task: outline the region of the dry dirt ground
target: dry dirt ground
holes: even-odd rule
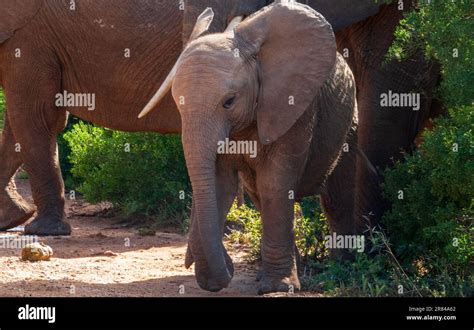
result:
[[[90,205],[81,200],[66,202],[66,212],[73,229],[72,236],[50,237],[41,237],[40,241],[52,247],[54,254],[50,261],[26,262],[20,259],[21,249],[0,249],[0,296],[19,297],[113,297],[117,296],[138,297],[171,297],[176,296],[189,297],[252,296],[256,295],[256,280],[257,266],[246,262],[242,247],[228,246],[229,252],[234,261],[235,274],[229,288],[217,293],[211,293],[200,289],[195,281],[193,267],[187,269],[183,266],[187,240],[186,236],[170,231],[157,232],[155,236],[141,236],[137,234],[137,229],[123,226],[119,219],[100,216],[102,205]],[[28,182],[24,180],[16,180],[19,192],[31,202],[31,196]],[[270,296],[319,296],[319,293],[297,292],[293,294],[273,294]],[[22,235],[21,226],[14,231],[0,233],[0,235]]]

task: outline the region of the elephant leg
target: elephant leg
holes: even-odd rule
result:
[[[357,169],[357,139],[354,131],[351,131],[347,141],[349,148],[349,152],[342,152],[339,161],[337,165],[327,180],[324,188],[320,195],[321,203],[328,221],[331,235],[344,236],[348,235],[351,236],[356,234],[355,204],[356,196],[355,197],[356,189],[355,185]],[[351,256],[350,249],[337,247],[333,241],[333,248],[329,248],[331,257],[336,258],[346,258]]]
[[[272,292],[287,292],[300,289],[300,283],[298,278],[296,253],[295,249],[294,226],[294,200],[289,199],[288,193],[290,189],[283,190],[271,188],[259,182],[258,185],[263,226],[262,244],[261,248],[262,260],[262,268],[258,277],[259,281],[258,289],[258,293],[261,294]]]
[[[224,157],[218,157],[216,164],[216,189],[219,223],[222,236],[224,235],[225,225],[228,213],[236,197],[238,191],[239,181],[237,172],[232,168]],[[202,247],[197,220],[195,216],[195,206],[193,201],[191,213],[191,222],[188,246],[186,256],[185,267],[190,267],[195,260],[199,260],[199,271],[196,271],[196,278],[201,287],[207,287],[207,280],[210,276],[209,270]],[[224,248],[224,253],[227,265],[232,277],[235,270],[231,259]]]
[[[35,147],[26,143],[26,149],[24,157],[25,168],[29,175],[34,200],[38,210],[38,214],[34,220],[25,227],[25,234],[38,235],[71,235],[71,226],[66,222],[66,218],[64,210],[65,201],[64,192],[64,185],[61,174],[56,140],[51,138],[45,140],[39,141]]]
[[[30,138],[26,138],[22,144],[26,150],[22,154],[24,161],[26,171],[28,172],[34,201],[37,207],[37,215],[34,220],[25,227],[25,234],[38,235],[71,235],[71,227],[66,221],[66,217],[64,209],[65,204],[64,185],[61,174],[58,153],[58,149],[55,137],[36,136],[35,134],[31,134]],[[36,139],[37,143],[31,143]]]
[[[30,218],[34,213],[34,207],[30,205],[17,193],[15,184],[14,177],[22,162],[20,155],[16,150],[15,145],[15,140],[7,116],[5,116],[5,123],[2,135],[0,139],[0,230],[4,230],[15,227],[22,224]]]
[[[29,72],[29,77],[18,77],[13,86],[7,86],[5,91],[8,108],[8,114],[12,130],[20,149],[20,156],[28,173],[34,201],[37,208],[37,215],[33,221],[25,226],[25,234],[38,235],[70,235],[71,227],[66,221],[64,207],[65,203],[64,186],[61,174],[56,139],[57,134],[64,129],[67,121],[67,113],[62,109],[58,109],[55,105],[55,96],[60,90],[60,71],[48,62],[48,70],[26,71],[24,67],[17,72]]]
[[[260,212],[261,212],[261,203],[258,195],[256,191],[256,186],[255,182],[252,182],[252,178],[248,174],[246,175],[242,173],[241,178],[240,176],[241,182],[239,182],[243,185],[243,189],[247,194],[254,205],[255,209]],[[261,268],[257,272],[256,277],[256,281],[260,281],[263,277],[263,272]]]

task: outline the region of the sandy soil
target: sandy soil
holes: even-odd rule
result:
[[[123,226],[119,219],[101,216],[104,205],[91,205],[81,200],[67,201],[66,211],[73,230],[72,236],[52,237],[41,237],[40,241],[52,247],[54,255],[50,261],[25,262],[20,259],[21,249],[0,249],[0,296],[9,296],[94,297],[121,296],[144,297],[197,296],[256,296],[256,280],[257,266],[246,262],[243,247],[229,246],[229,253],[234,261],[235,275],[230,287],[217,293],[211,293],[200,289],[195,281],[193,267],[186,269],[184,263],[187,239],[179,233],[168,231],[157,232],[155,236],[139,236],[136,229]],[[28,181],[17,180],[20,193],[31,200]],[[0,237],[6,235],[21,235],[22,228],[18,227],[14,231],[0,233]],[[290,296],[318,296],[318,293],[298,292]],[[272,296],[286,296],[290,294],[273,294]]]

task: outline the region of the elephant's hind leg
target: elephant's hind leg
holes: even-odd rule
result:
[[[356,189],[355,184],[356,180],[357,158],[356,150],[357,146],[356,142],[357,138],[354,131],[351,131],[348,138],[349,152],[342,152],[339,162],[327,180],[324,188],[320,195],[322,205],[329,224],[331,235],[331,245],[329,249],[331,257],[336,258],[350,258],[352,247],[346,246],[339,246],[333,238],[342,239],[346,242],[350,239],[359,239],[355,236],[357,233],[355,214],[355,195]]]
[[[67,115],[66,110],[55,107],[55,96],[60,90],[60,69],[54,61],[45,63],[41,66],[37,63],[22,62],[22,58],[17,64],[17,74],[16,79],[12,79],[12,84],[5,87],[6,100],[8,105],[10,125],[20,149],[20,156],[28,173],[34,201],[37,208],[37,215],[33,221],[25,226],[25,234],[36,235],[70,235],[71,227],[66,221],[64,187],[60,169],[56,139],[57,134],[65,127]]]
[[[34,207],[30,205],[17,193],[14,178],[15,174],[22,163],[21,157],[17,151],[14,138],[7,118],[5,115],[5,124],[2,135],[0,138],[0,230],[4,230],[12,228],[22,224],[28,220],[34,213]]]
[[[30,182],[32,187],[33,197],[38,209],[38,214],[32,222],[25,226],[25,234],[36,235],[71,235],[71,228],[70,224],[66,222],[66,217],[64,209],[65,204],[64,189],[64,185],[60,170],[58,154],[56,141],[42,141],[41,145],[38,149],[42,151],[29,153],[25,158],[25,166],[30,178]],[[42,152],[45,154],[38,154]]]

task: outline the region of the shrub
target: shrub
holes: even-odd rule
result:
[[[385,214],[383,219],[397,254],[402,260],[405,266],[413,268],[413,263],[422,261],[427,271],[437,274],[445,272],[463,277],[466,273],[474,255],[474,247],[472,239],[474,232],[473,222],[474,188],[474,107],[464,107],[451,112],[451,117],[436,120],[436,129],[424,133],[424,142],[419,149],[411,155],[406,155],[404,162],[397,162],[393,168],[385,171],[384,195],[392,202],[391,211]]]
[[[245,244],[248,248],[248,259],[251,261],[260,260],[260,242],[262,234],[262,227],[260,213],[254,209],[244,204],[242,206],[238,207],[235,201],[227,216],[227,220],[231,226],[236,228],[232,228],[228,237],[232,243]]]
[[[328,254],[324,245],[323,237],[328,233],[327,222],[319,206],[318,200],[314,198],[306,198],[301,204],[295,203],[294,209],[295,219],[295,223],[294,227],[296,244],[301,255],[304,259],[313,257],[320,258]],[[239,207],[234,203],[227,217],[227,219],[233,228],[228,236],[231,242],[240,244],[244,244],[248,246],[249,260],[254,261],[260,259],[260,254],[262,230],[262,224],[259,212],[245,204]]]
[[[76,124],[82,121],[76,117],[69,116],[68,123],[66,127],[62,133],[58,135],[57,140],[59,152],[59,159],[62,175],[65,185],[66,190],[72,190],[81,184],[81,178],[73,176],[71,172],[73,165],[70,160],[71,148],[68,142],[65,138],[65,135],[72,130],[75,124]]]
[[[305,262],[310,259],[321,260],[328,256],[328,251],[325,245],[325,236],[329,234],[329,226],[326,217],[322,210],[318,197],[315,196],[311,197],[307,197],[294,207],[300,212],[296,212],[296,230],[295,230],[297,245],[302,256]]]
[[[435,275],[428,274],[422,263],[417,263],[417,272],[408,272],[400,263],[392,249],[392,245],[381,228],[377,227],[371,229],[366,232],[371,247],[370,254],[362,253],[355,254],[354,260],[336,260],[328,259],[320,261],[309,261],[308,265],[311,271],[302,277],[302,287],[308,290],[323,291],[326,295],[335,296],[354,296],[373,297],[396,296],[418,297],[431,296],[435,297],[450,296],[470,296],[474,294],[472,284],[473,274],[469,274],[466,278],[461,278],[457,275],[449,274],[445,271]]]
[[[473,276],[472,271],[473,255],[474,156],[474,144],[473,133],[474,123],[473,90],[470,86],[474,84],[472,72],[474,68],[472,57],[474,50],[474,43],[470,35],[473,28],[473,1],[458,1],[424,0],[417,2],[416,9],[406,14],[395,33],[395,41],[387,55],[389,59],[404,59],[418,49],[422,49],[428,58],[437,60],[441,65],[442,79],[438,94],[449,110],[449,117],[436,120],[434,131],[424,133],[424,141],[419,150],[405,156],[404,160],[385,170],[384,194],[392,205],[391,210],[382,217],[395,253],[408,275],[415,277],[419,284],[433,296],[473,294]]]
[[[370,257],[365,254],[356,254],[354,261],[345,261],[328,259],[323,261],[313,261],[308,264],[312,272],[302,278],[302,286],[307,290],[320,291],[330,296],[353,296],[374,297],[393,296],[397,295],[397,278],[396,274],[393,270],[388,258],[384,255],[378,255]]]
[[[419,49],[423,50],[426,57],[436,59],[442,66],[442,79],[439,91],[445,105],[449,108],[465,105],[470,105],[474,99],[474,74],[474,63],[472,59],[474,51],[474,42],[471,34],[474,29],[474,3],[469,0],[448,1],[444,0],[418,0],[416,9],[407,13],[395,32],[395,41],[387,55],[389,59],[402,59],[406,58]]]
[[[182,224],[190,202],[190,185],[187,174],[180,138],[176,136],[163,136],[156,133],[126,133],[100,128],[82,122],[75,125],[71,131],[65,134],[65,139],[69,143],[71,150],[70,160],[73,166],[72,172],[75,177],[82,181],[76,190],[82,193],[88,201],[93,202],[109,201],[120,208],[125,215],[144,215],[149,218],[163,222],[170,222]]]

